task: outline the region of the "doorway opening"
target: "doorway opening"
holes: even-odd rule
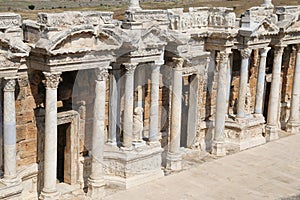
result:
[[[70,135],[71,123],[68,123],[64,124],[58,125],[57,132],[57,180],[60,182],[69,183],[70,185],[69,173],[70,175]]]

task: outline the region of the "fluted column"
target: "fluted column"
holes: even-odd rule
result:
[[[15,100],[15,87],[16,83],[15,79],[6,79],[5,84],[3,89],[4,93],[4,103],[3,114],[4,114],[3,118],[4,142],[4,177],[3,181],[7,184],[12,184],[16,183],[21,180],[17,180],[16,165],[16,123]]]
[[[44,186],[41,195],[41,199],[50,200],[55,199],[59,199],[59,194],[56,187],[57,171],[57,112],[57,90],[60,79],[60,73],[52,73],[44,72],[45,79],[46,95],[45,121],[45,127],[44,150]]]
[[[97,77],[96,81],[95,92],[94,108],[93,115],[93,124],[92,147],[91,155],[92,159],[92,167],[91,174],[88,180],[89,188],[88,192],[89,196],[93,199],[101,199],[104,195],[104,188],[105,184],[103,176],[103,158],[104,150],[105,118],[105,112],[106,90],[106,81],[109,74],[107,69],[103,68],[99,69],[96,69],[96,73]]]
[[[225,126],[225,118],[227,110],[226,107],[226,101],[227,79],[227,71],[228,59],[229,51],[228,50],[219,52],[217,57],[217,61],[219,65],[218,74],[218,80],[217,93],[216,102],[215,123],[215,130],[213,139],[212,150],[213,154],[217,156],[224,156],[226,155],[225,142],[225,136],[224,132]]]
[[[119,141],[120,127],[120,82],[119,84],[120,76],[120,70],[119,65],[115,65],[113,69],[109,72],[111,72],[109,76],[110,85],[109,110],[109,131],[107,143],[116,146]]]
[[[293,85],[292,92],[291,105],[290,112],[290,116],[287,125],[287,131],[288,131],[295,134],[295,133],[299,133],[300,122],[299,119],[300,93],[300,45],[297,45],[297,51],[296,62],[294,70]]]
[[[280,94],[281,76],[282,58],[284,50],[284,47],[280,46],[275,48],[272,75],[271,89],[269,99],[268,112],[268,116],[266,128],[266,138],[268,141],[278,139],[278,117],[280,98]]]
[[[123,130],[123,146],[126,148],[131,148],[132,146],[133,132],[133,116],[134,96],[134,73],[136,68],[138,64],[136,63],[127,63],[125,64],[124,65],[126,70],[125,77],[125,92],[124,97],[125,101],[124,105],[124,109]]]
[[[160,65],[156,64],[153,64],[152,66],[151,79],[151,90],[150,115],[150,119],[149,138],[150,142],[158,142],[159,124],[159,87],[160,69]]]
[[[171,102],[171,121],[170,136],[169,147],[167,157],[167,168],[171,170],[181,170],[182,168],[182,156],[180,152],[180,144],[181,122],[181,114],[182,99],[181,101],[182,95],[182,69],[184,61],[182,58],[173,58],[174,62],[176,62],[173,71],[172,93]]]
[[[263,105],[264,91],[265,85],[266,67],[266,60],[268,52],[271,48],[269,47],[265,47],[267,48],[260,49],[260,64],[258,73],[256,89],[255,108],[254,110],[255,114],[263,114]]]
[[[241,62],[240,76],[239,87],[238,100],[237,117],[240,118],[244,118],[246,115],[245,111],[246,105],[247,84],[248,82],[248,73],[249,59],[251,55],[252,50],[247,48],[241,50],[242,64]]]

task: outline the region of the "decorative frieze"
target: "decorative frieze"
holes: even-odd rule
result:
[[[21,16],[17,14],[11,13],[4,13],[0,14],[0,29],[6,29],[10,27],[17,27],[21,26]]]

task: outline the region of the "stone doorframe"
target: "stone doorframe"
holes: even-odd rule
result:
[[[65,160],[64,159],[65,164],[64,169],[68,171],[66,172],[65,170],[64,176],[64,182],[73,185],[78,183],[78,174],[79,152],[79,145],[80,123],[80,116],[78,112],[73,110],[68,111],[60,112],[57,115],[57,125],[60,125],[70,123],[70,131],[67,131],[66,139]]]

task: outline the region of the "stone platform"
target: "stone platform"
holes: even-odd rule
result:
[[[106,146],[104,153],[104,167],[105,179],[108,186],[116,186],[125,189],[155,180],[160,177],[164,176],[161,166],[162,161],[161,154],[163,150],[159,145],[145,145],[137,148],[133,148],[129,150],[115,147],[111,146]]]
[[[225,125],[225,129],[226,139],[227,149],[232,150],[232,149],[240,151],[266,143],[266,139],[263,136],[264,123],[265,123],[264,117],[261,115],[249,115],[248,117],[242,118],[226,119]]]

